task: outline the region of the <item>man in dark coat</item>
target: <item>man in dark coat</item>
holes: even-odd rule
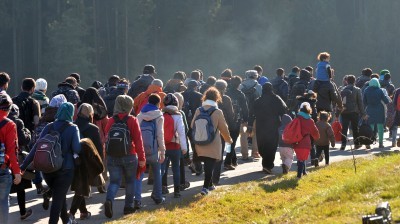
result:
[[[279,138],[279,134],[278,129],[281,123],[281,118],[287,111],[287,106],[279,96],[273,93],[273,87],[271,83],[266,83],[263,87],[262,92],[262,96],[255,101],[254,106],[254,111],[256,119],[256,133],[257,141],[259,152],[262,158],[263,171],[268,174],[272,174],[272,169],[274,165],[275,156],[277,149]],[[261,130],[257,130],[258,127]]]
[[[141,93],[146,91],[154,79],[155,74],[156,76],[156,71],[154,66],[152,65],[145,65],[144,69],[143,70],[143,74],[138,77],[132,84],[129,90],[128,95],[132,97],[132,99],[134,99]]]

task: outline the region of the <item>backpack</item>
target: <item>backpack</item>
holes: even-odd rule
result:
[[[18,95],[18,96],[12,98],[13,103],[17,105],[19,109],[19,118],[23,121],[25,126],[32,132],[34,129],[33,116],[34,118],[34,110],[33,108],[34,104],[34,100],[32,97],[22,98],[22,97]]]
[[[295,83],[291,89],[290,94],[289,100],[288,102],[290,111],[291,110],[297,110],[298,104],[296,97],[299,96],[303,96],[307,89],[307,87],[304,83],[300,81],[300,82]]]
[[[141,133],[142,133],[143,146],[146,157],[146,161],[151,162],[157,162],[158,158],[158,145],[157,140],[156,119],[149,121],[143,120],[140,124]]]
[[[34,147],[36,148],[35,154],[33,159],[33,163],[35,170],[40,171],[44,173],[51,173],[56,171],[62,168],[63,162],[63,155],[61,143],[61,135],[65,129],[71,125],[65,124],[61,127],[59,131],[54,130],[54,123],[49,124],[49,125],[47,134],[42,137],[38,139]]]
[[[127,122],[129,116],[124,117],[122,120],[116,115],[112,118],[114,118],[114,123],[111,127],[109,131],[107,140],[106,145],[106,149],[107,155],[114,157],[122,157],[130,154],[131,146],[131,137]]]
[[[340,92],[340,96],[341,96],[344,109],[344,110],[348,111],[352,111],[356,108],[354,108],[356,105],[355,98],[355,94],[353,94],[354,90],[354,87],[352,86],[347,86]]]
[[[242,115],[242,109],[241,107],[238,99],[231,97],[232,105],[234,113],[234,118],[232,120],[233,124],[231,125],[230,126],[234,129],[232,130],[236,130],[240,128],[240,123],[241,125],[242,118],[241,113]]]
[[[254,84],[253,86],[249,88],[244,88],[240,90],[245,94],[248,105],[248,108],[253,108],[254,103],[257,98],[256,90],[256,86],[259,83]]]
[[[164,119],[164,138],[165,144],[170,143],[171,143],[175,136],[176,131],[174,125],[174,120],[172,116],[168,113],[164,113],[163,115]]]
[[[335,141],[341,141],[342,137],[342,126],[340,122],[336,120],[337,121],[333,122],[332,127],[334,133],[335,139]]]
[[[301,132],[301,122],[299,118],[296,118],[292,120],[285,128],[282,135],[282,139],[285,144],[298,144],[304,137]]]
[[[287,96],[284,96],[284,92],[283,89],[285,86],[286,83],[287,85],[286,81],[282,80],[278,85],[273,85],[273,89],[274,93],[280,96],[283,100],[287,98]]]
[[[212,107],[207,110],[206,110],[202,107],[199,108],[200,113],[199,114],[195,119],[193,123],[192,135],[193,143],[199,145],[205,145],[209,144],[213,141],[216,136],[215,135],[216,130],[212,122],[211,116],[216,109],[215,107]]]
[[[374,132],[370,125],[363,121],[362,120],[360,125],[359,123],[359,136],[358,138],[354,140],[354,144],[357,145],[369,145],[374,143],[376,139]]]
[[[190,97],[187,98],[189,99],[184,99],[184,104],[183,102],[182,110],[186,116],[187,120],[187,123],[190,124],[191,124],[193,117],[194,113],[192,112],[192,108],[190,103],[191,101]]]

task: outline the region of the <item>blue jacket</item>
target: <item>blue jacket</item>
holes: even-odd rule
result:
[[[371,124],[384,124],[385,122],[386,113],[384,104],[388,104],[390,101],[388,97],[380,87],[379,82],[375,78],[370,81],[370,85],[365,90],[363,97],[363,102],[366,109],[366,112],[369,117],[368,119],[368,123]]]
[[[81,150],[79,130],[77,126],[72,123],[68,122],[70,126],[66,128],[61,135],[61,146],[63,151],[64,157],[62,169],[74,169],[74,160],[73,155],[74,153],[79,154]],[[28,165],[32,162],[36,151],[36,147],[33,147],[29,154],[23,163],[21,167],[22,170],[25,170]],[[60,121],[58,120],[54,122],[54,130],[58,130],[68,121]],[[48,124],[43,130],[40,136],[40,138],[47,134],[50,124]]]
[[[330,78],[327,69],[328,68],[330,67],[329,62],[324,61],[320,61],[317,65],[316,80],[323,81],[330,81]]]

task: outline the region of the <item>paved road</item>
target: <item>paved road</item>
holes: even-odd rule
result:
[[[34,187],[26,191],[27,208],[33,209],[33,215],[23,222],[20,221],[19,208],[17,203],[16,194],[12,194],[9,222],[10,223],[48,223],[49,211],[44,211],[41,204],[43,200],[41,197],[36,195],[36,189]],[[221,187],[247,181],[264,178],[267,175],[261,172],[262,167],[260,161],[253,161],[245,162],[240,159],[240,148],[236,148],[239,160],[239,165],[236,170],[223,172],[220,180]],[[79,223],[87,224],[92,223],[103,223],[110,220],[104,216],[103,208],[103,204],[105,200],[105,194],[99,194],[96,188],[92,188],[93,193],[91,197],[87,199],[88,209],[92,214],[91,219],[81,221],[77,219]],[[200,192],[203,182],[204,175],[196,176],[187,169],[186,173],[187,179],[191,184],[190,188],[182,192],[182,197],[178,199],[173,198],[173,193],[168,194],[166,197],[167,204],[186,203],[190,202],[193,196]],[[152,186],[147,185],[147,177],[143,181],[143,198],[142,203],[146,206],[142,209],[149,210],[153,210],[165,205],[155,205],[150,197]],[[335,162],[348,159],[352,159],[352,154],[349,145],[344,152],[336,149],[341,146],[337,144],[337,148],[330,151],[331,158],[331,162]],[[117,219],[123,216],[124,196],[124,190],[120,188],[114,206],[114,215],[113,219]],[[398,148],[390,148],[391,143],[387,141],[385,143],[386,148],[382,149],[374,149],[378,144],[374,145],[371,150],[360,149],[355,152],[356,157],[362,157],[377,153],[384,151],[392,151]],[[276,166],[273,170],[273,174],[279,174],[283,171],[280,166],[281,163],[279,153],[277,153],[275,161]],[[172,179],[172,175],[168,180],[170,192],[173,192]],[[69,206],[71,204],[73,193],[69,192],[67,196]],[[294,163],[292,170],[297,169]],[[79,218],[79,210],[75,217]]]

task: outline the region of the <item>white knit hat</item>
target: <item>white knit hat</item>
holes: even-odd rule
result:
[[[57,94],[59,95],[54,96],[51,100],[49,104],[50,107],[57,107],[57,108],[61,106],[61,104],[66,103],[64,102],[68,102],[67,101],[66,97],[62,94]]]
[[[36,80],[36,85],[35,90],[47,90],[47,81],[45,79],[41,78],[40,78]]]
[[[308,102],[304,102],[300,105],[300,109],[306,106],[307,108],[311,108],[310,104]]]

